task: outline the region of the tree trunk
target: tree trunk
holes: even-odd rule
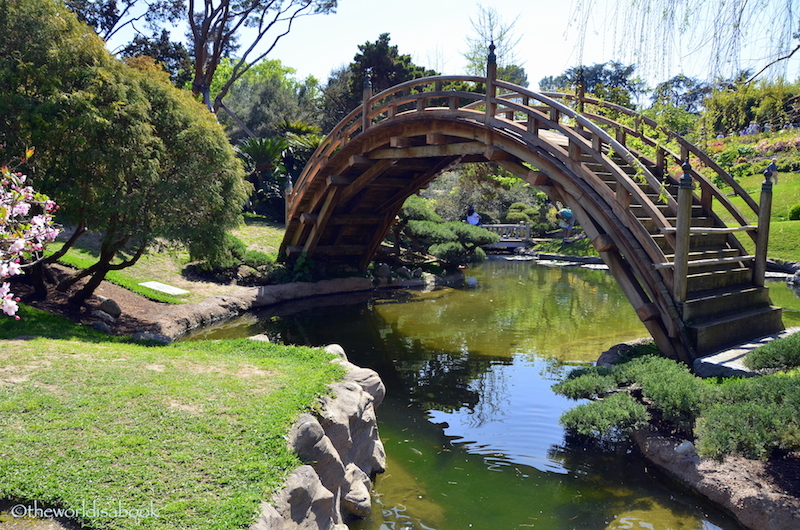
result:
[[[94,273],[86,283],[83,288],[70,298],[70,303],[77,305],[83,304],[89,297],[91,297],[96,288],[101,284],[109,270],[108,264],[104,264],[104,266],[100,266]]]

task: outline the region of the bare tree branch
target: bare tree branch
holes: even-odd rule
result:
[[[765,71],[769,68],[775,64],[782,61],[787,60],[793,56],[800,48],[800,44],[798,44],[791,52],[784,56],[777,58],[766,65],[760,70],[749,78],[744,84],[749,84]]]

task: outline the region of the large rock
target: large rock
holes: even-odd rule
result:
[[[634,434],[634,439],[645,457],[701,495],[730,512],[746,527],[755,530],[780,530],[800,528],[800,499],[788,494],[772,482],[763,470],[763,463],[752,461],[739,457],[727,457],[722,463],[699,457],[690,445],[678,438],[661,435],[650,431],[642,431]]]
[[[341,500],[342,506],[347,512],[357,516],[363,517],[369,514],[371,510],[371,500],[370,491],[372,484],[371,479],[356,465],[352,463],[347,465],[345,486],[342,490],[342,496]]]
[[[348,516],[364,517],[371,512],[370,491],[375,474],[385,471],[386,457],[383,445],[379,437],[374,407],[385,397],[385,387],[375,371],[358,367],[347,361],[345,351],[339,345],[329,345],[326,350],[339,356],[334,361],[342,364],[348,370],[343,382],[330,384],[332,395],[320,398],[321,411],[317,415],[303,414],[297,419],[288,436],[288,444],[306,464],[293,473],[283,489],[272,497],[271,505],[263,505],[261,515],[249,530],[274,530],[317,529],[348,530],[343,521]]]
[[[99,307],[99,310],[104,312],[116,319],[120,317],[122,313],[122,311],[118,304],[112,299],[105,298],[107,299],[103,300]]]
[[[308,465],[303,465],[295,470],[288,478],[283,489],[279,492],[275,509],[282,515],[285,530],[332,530],[339,521],[334,521],[332,514],[334,513],[334,494],[325,487],[312,467]]]
[[[345,479],[345,470],[338,452],[325,433],[319,422],[309,414],[302,414],[289,433],[289,444],[303,461],[313,464],[314,469],[325,487],[332,492],[338,491]]]

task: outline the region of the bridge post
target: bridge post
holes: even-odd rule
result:
[[[690,173],[691,167],[687,158],[682,167],[684,171],[679,183],[677,206],[677,212],[674,257],[674,276],[673,292],[676,302],[685,302],[687,293],[688,257],[690,245],[691,212],[693,195],[692,191],[693,187],[692,178]]]
[[[584,114],[584,108],[585,88],[586,88],[582,65],[578,70],[576,84],[577,110],[580,114]],[[583,127],[579,125],[580,129]]]
[[[366,132],[370,124],[369,111],[369,101],[372,96],[372,90],[371,75],[369,71],[367,71],[365,77],[362,96],[362,133]]]
[[[489,54],[487,58],[486,83],[485,123],[488,127],[494,117],[496,109],[496,96],[497,88],[495,84],[497,68],[495,51],[496,47],[492,41],[489,47]]]
[[[769,235],[772,198],[772,184],[771,179],[773,175],[771,170],[768,167],[764,172],[765,179],[762,184],[758,218],[758,228],[756,239],[755,260],[753,274],[753,283],[758,287],[764,286]]]
[[[291,175],[287,175],[287,181],[286,186],[284,191],[285,207],[285,226],[289,226],[289,216],[291,197],[294,190]]]

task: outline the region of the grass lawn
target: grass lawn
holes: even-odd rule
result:
[[[283,346],[248,340],[190,342],[161,346],[137,345],[74,326],[64,319],[25,307],[20,321],[0,319],[0,398],[0,498],[31,506],[83,510],[77,520],[95,529],[223,529],[246,528],[253,522],[259,505],[300,462],[286,447],[284,436],[299,413],[310,408],[329,382],[342,376],[342,369],[321,349]],[[153,510],[157,517],[103,517],[92,510]],[[44,329],[48,337],[16,341],[12,337],[40,335]]]
[[[110,271],[106,277],[109,281],[154,300],[169,303],[194,303],[201,302],[209,296],[230,292],[230,285],[189,279],[183,273],[190,261],[188,252],[182,249],[163,247],[149,249],[134,266],[117,271]],[[276,258],[285,230],[282,224],[272,222],[263,217],[246,214],[242,225],[231,233],[245,243],[249,250],[257,250]],[[87,233],[78,242],[60,261],[65,264],[77,268],[86,268],[95,263],[99,254],[99,241]],[[188,295],[170,295],[138,284],[149,281],[156,281],[189,291]],[[57,242],[48,246],[48,250],[55,251],[61,248],[63,243]],[[63,236],[67,237],[72,233],[68,231]]]
[[[768,254],[770,258],[788,261],[800,261],[800,221],[790,221],[788,217],[789,209],[800,202],[800,174],[794,173],[779,173],[779,183],[773,186],[773,198],[772,213],[770,223],[770,237]],[[763,175],[753,175],[741,178],[740,183],[758,205],[760,201],[761,187],[764,180]],[[730,197],[731,201],[751,223],[758,224],[754,214],[739,196]],[[715,201],[715,211],[727,224],[733,220],[732,216],[719,207],[719,203]],[[752,239],[746,236],[741,236],[740,240],[749,252],[753,252],[755,247]]]

